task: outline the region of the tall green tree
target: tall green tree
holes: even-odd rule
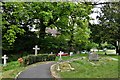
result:
[[[70,36],[71,37],[69,43],[70,41],[70,47],[73,44],[74,40],[77,40],[80,42],[80,40],[84,41],[88,39],[89,31],[90,33],[89,29],[87,29],[88,26],[89,16],[88,16],[91,12],[92,6],[87,5],[82,3],[64,2],[53,2],[55,3],[48,2],[44,2],[38,3],[40,2],[37,2],[33,3],[27,3],[27,6],[25,7],[27,12],[27,15],[29,15],[29,17],[32,21],[31,26],[35,25],[36,29],[39,29],[39,36],[41,40],[45,40],[44,39],[46,35],[46,31],[45,33],[46,28],[55,28],[59,31],[60,31],[61,34],[69,34]],[[75,36],[74,34],[74,39],[73,39],[72,35],[73,37],[74,32],[76,32],[76,34]],[[76,28],[75,29],[75,24],[77,24]],[[79,36],[77,36],[78,35],[79,33]],[[85,38],[80,38],[83,37]],[[78,38],[79,37],[79,40]],[[85,40],[82,40],[83,39]]]
[[[23,4],[21,3],[22,4],[16,3],[11,3],[7,2],[9,3],[2,3],[2,8],[1,6],[2,10],[2,36],[3,34],[2,38],[2,42],[3,46],[2,44],[4,50],[8,50],[12,48],[10,47],[13,47],[13,43],[14,43],[17,37],[23,34],[24,34],[25,30],[21,27],[22,21],[21,21],[23,17],[24,16],[21,16],[22,11],[23,13]]]
[[[119,34],[120,30],[120,13],[119,15],[120,11],[120,3],[118,2],[114,3],[116,2],[108,4],[107,4],[101,9],[103,13],[103,16],[101,13],[100,19],[99,17],[100,23],[101,23],[103,28],[104,28],[103,33],[104,34],[103,38],[106,42],[107,41],[112,44],[116,47],[116,52],[120,54],[120,45],[118,48],[118,45],[116,43],[118,40],[120,44],[120,36],[119,38],[120,32]]]
[[[3,21],[3,44],[5,47],[9,45],[13,45],[13,44],[18,37],[19,39],[21,34],[25,34],[30,35],[26,33],[29,32],[28,28],[31,27],[35,26],[35,28],[39,30],[39,38],[40,44],[44,41],[47,35],[46,34],[46,28],[56,28],[61,34],[62,35],[68,36],[70,44],[70,47],[72,44],[79,43],[81,43],[87,40],[88,40],[90,31],[88,28],[89,15],[91,12],[92,6],[87,5],[82,3],[64,2],[52,2],[54,3],[48,2],[23,2],[19,3],[15,2],[11,2],[9,3],[3,3],[2,9],[3,11],[3,17],[2,15]],[[75,40],[75,43],[74,42]],[[42,48],[42,45],[41,46]]]
[[[107,42],[114,45],[116,48],[116,52],[120,54],[120,47],[119,49],[117,45],[116,44],[117,40],[118,41],[120,42],[120,36],[119,38],[120,32],[119,34],[120,30],[120,18],[119,20],[120,16],[119,14],[120,12],[120,3],[118,2],[110,2],[112,3],[108,3],[102,4],[100,15],[97,17],[99,20],[99,24],[95,24],[97,25],[93,24],[91,27],[91,29],[93,33],[92,32],[93,40],[93,41],[101,43],[101,42],[105,43],[103,42]]]

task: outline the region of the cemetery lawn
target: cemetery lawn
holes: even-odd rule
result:
[[[73,68],[75,68],[75,70],[73,71],[67,71],[61,72],[57,72],[61,78],[118,78],[118,61],[112,60],[110,59],[112,58],[114,58],[118,59],[118,56],[110,56],[112,55],[108,56],[110,55],[104,56],[106,55],[98,56],[100,57],[99,61],[88,61],[87,54],[77,54],[72,57],[75,58],[73,57],[77,58],[77,56],[84,56],[87,58],[73,61],[70,63]],[[65,57],[65,60],[70,60],[70,57],[68,56],[62,57],[63,61]]]
[[[17,62],[19,61],[14,61],[7,63],[7,66],[3,67],[2,68],[2,76],[0,78],[15,78],[15,77],[20,71],[24,70],[24,67],[20,66],[21,65]]]

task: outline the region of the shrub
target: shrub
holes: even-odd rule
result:
[[[8,58],[7,62],[10,62],[18,60],[18,58],[25,56],[26,56],[30,53],[26,52],[23,52],[19,53],[15,53],[7,54]]]
[[[39,55],[36,56],[36,62],[41,62],[42,61],[42,57],[40,53]]]
[[[52,55],[48,55],[47,61],[54,61],[56,57],[56,55],[50,54]]]
[[[40,56],[42,56],[42,61],[46,61],[48,57],[48,54],[44,54]]]
[[[23,62],[24,66],[32,64],[37,62],[48,61],[54,61],[56,57],[56,55],[52,54],[53,55],[49,54],[38,54],[37,56],[34,55],[30,55],[23,57]]]

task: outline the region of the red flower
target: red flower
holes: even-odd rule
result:
[[[18,62],[22,63],[23,62],[23,58],[18,58]]]

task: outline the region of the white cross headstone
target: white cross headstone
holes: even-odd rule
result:
[[[73,52],[70,52],[70,56],[74,55],[73,54]]]
[[[6,66],[6,64],[8,57],[7,58],[5,54],[2,58],[3,60],[4,58],[4,65],[2,66]]]
[[[53,54],[53,52],[50,53]]]
[[[61,51],[60,50],[59,57],[60,55],[59,61],[63,60],[62,59],[62,56],[60,56],[64,53]]]
[[[116,43],[117,47],[119,44],[118,40]]]
[[[39,46],[35,45],[35,48],[32,49],[35,49],[35,54],[37,57],[37,50],[39,50],[41,49],[37,47]]]

